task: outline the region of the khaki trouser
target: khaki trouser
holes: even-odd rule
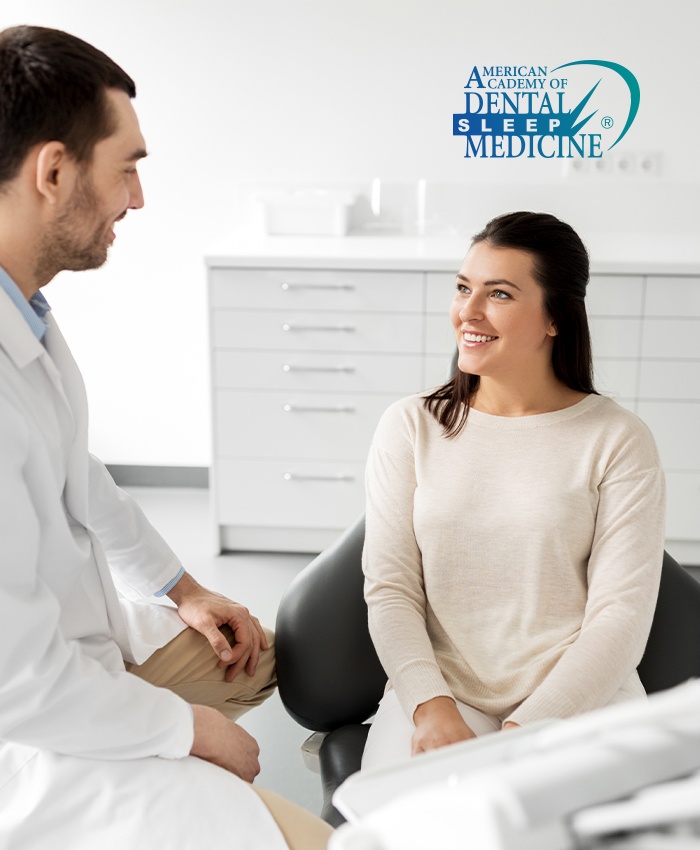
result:
[[[262,652],[254,675],[250,678],[243,670],[230,684],[225,681],[226,668],[218,668],[218,658],[205,636],[188,627],[169,643],[157,651],[141,665],[126,663],[126,670],[155,685],[168,688],[192,704],[212,706],[233,721],[250,709],[261,704],[274,692],[276,686],[274,644],[274,634],[265,628],[269,649]],[[254,790],[263,801],[277,823],[291,850],[325,850],[332,828],[305,810],[273,792],[252,786]],[[220,628],[231,645],[234,641],[233,632],[227,625]]]

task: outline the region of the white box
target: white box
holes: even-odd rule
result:
[[[263,206],[263,216],[265,232],[270,235],[319,235],[344,236],[348,230],[348,213],[357,196],[345,193],[338,193],[322,190],[282,192],[258,197]]]

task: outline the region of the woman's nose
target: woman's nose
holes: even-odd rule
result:
[[[484,313],[483,308],[483,301],[477,296],[473,294],[463,304],[459,312],[459,317],[462,322],[467,322],[471,320],[483,318]]]

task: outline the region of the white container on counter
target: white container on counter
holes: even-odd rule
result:
[[[340,236],[346,235],[348,228],[349,210],[357,198],[354,194],[322,190],[297,190],[259,195],[258,199],[263,208],[263,219],[265,232],[269,235]]]

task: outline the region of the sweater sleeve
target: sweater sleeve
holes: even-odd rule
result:
[[[598,504],[593,541],[588,564],[588,588],[586,608],[579,634],[541,684],[507,719],[521,724],[552,717],[563,718],[606,705],[635,670],[642,657],[651,626],[658,592],[664,544],[665,482],[653,437],[638,419],[637,424],[611,459],[598,488]]]
[[[416,472],[414,456],[415,426],[404,404],[400,402],[389,408],[379,423],[369,455],[366,474],[366,531],[363,560],[370,633],[381,662],[407,716],[411,721],[417,705],[437,696],[452,696],[438,665],[426,628],[426,605],[421,556],[413,528],[413,503],[416,486]]]

